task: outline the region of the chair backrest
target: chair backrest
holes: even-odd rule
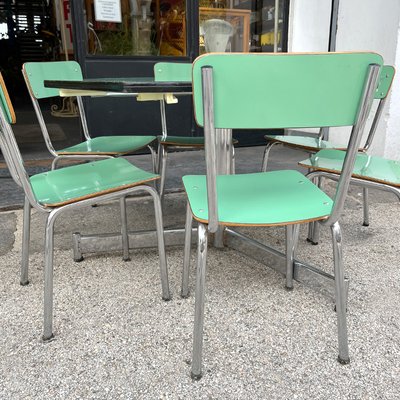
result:
[[[30,62],[23,64],[22,72],[30,95],[47,148],[53,156],[58,156],[52,143],[39,102],[38,100],[52,97],[59,96],[59,90],[55,88],[48,88],[44,86],[44,80],[83,80],[82,73],[79,63],[73,61],[59,61],[55,62]],[[82,101],[78,96],[78,105],[83,131],[86,139],[90,139]]]
[[[155,81],[170,82],[191,82],[192,78],[192,63],[163,62],[159,62],[154,65],[154,73]]]
[[[11,175],[15,182],[24,189],[26,195],[33,205],[40,208],[36,201],[29,181],[29,177],[25,170],[22,158],[17,144],[10,124],[16,123],[16,119],[14,111],[5,83],[0,72],[0,147]]]
[[[379,100],[379,104],[377,108],[365,143],[363,147],[364,152],[368,150],[372,142],[375,135],[376,131],[386,100],[387,96],[389,92],[394,78],[395,72],[395,67],[388,65],[384,65],[381,70],[378,86],[375,93],[374,98]]]
[[[375,134],[386,100],[388,94],[395,74],[395,70],[393,66],[384,65],[381,69],[378,86],[375,92],[374,99],[380,101],[376,109],[368,134],[367,138],[363,147],[362,146],[362,151],[367,151],[370,146]],[[328,132],[325,128],[321,128],[317,137],[322,140],[325,140]]]
[[[80,66],[76,61],[58,61],[56,62],[30,62],[23,64],[23,69],[22,69],[29,91],[36,99],[40,99],[59,96],[59,90],[54,88],[47,88],[43,85],[45,80],[82,80],[83,78]]]
[[[154,65],[154,73],[155,81],[164,82],[192,82],[192,63],[163,62],[159,62]],[[162,140],[166,140],[168,133],[166,115],[165,105],[165,101],[161,99],[160,104],[160,108],[162,128]]]
[[[216,152],[215,145],[218,132],[217,128],[255,129],[276,128],[291,128],[349,126],[353,127],[346,158],[346,163],[336,191],[335,201],[329,221],[337,220],[347,192],[351,170],[354,163],[362,132],[377,88],[380,69],[383,63],[382,57],[374,53],[251,54],[209,54],[199,57],[193,64],[193,85],[195,116],[197,123],[204,127],[206,151],[207,179],[209,218],[209,230],[214,231],[218,227],[216,177]]]

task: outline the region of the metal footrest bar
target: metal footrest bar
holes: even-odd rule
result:
[[[226,245],[267,266],[272,268],[283,275],[286,273],[286,256],[287,255],[231,229],[225,228],[225,241]],[[335,295],[334,277],[331,275],[315,267],[299,261],[295,259],[294,274],[294,279],[311,287],[334,299]],[[347,298],[349,280],[345,277],[346,293],[346,300]]]
[[[120,233],[88,235],[82,235],[79,233],[73,233],[73,257],[74,261],[81,261],[83,258],[83,254],[113,251],[120,251],[122,248],[122,238]],[[136,249],[157,247],[157,238],[156,231],[138,231],[136,232],[129,232],[129,249]],[[164,232],[165,246],[183,246],[185,233],[184,229],[166,229]],[[197,240],[197,228],[193,228],[192,233],[192,241],[194,244]]]

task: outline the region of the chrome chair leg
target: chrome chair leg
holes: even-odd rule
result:
[[[57,167],[57,165],[59,161],[62,158],[58,156],[54,157],[54,158],[51,165],[51,170],[55,170]]]
[[[343,259],[342,252],[342,238],[340,226],[338,222],[337,222],[331,226],[333,248],[334,264],[335,290],[336,307],[338,330],[338,338],[339,350],[338,361],[342,364],[346,364],[350,363],[348,344],[347,326],[346,317],[346,287],[344,279]]]
[[[126,261],[130,261],[129,250],[129,235],[127,225],[126,199],[125,197],[121,197],[120,200],[121,222],[121,232],[122,240],[123,260]]]
[[[231,157],[230,170],[230,174],[235,174],[236,163],[235,156],[235,148],[232,144],[231,149]]]
[[[54,241],[54,225],[59,209],[54,209],[47,217],[45,232],[45,250],[44,289],[44,316],[43,341],[49,341],[54,337],[53,332],[53,263]]]
[[[307,241],[313,244],[313,245],[317,245],[319,242],[320,226],[319,222],[315,221],[314,222],[310,222],[308,225],[308,232]],[[323,182],[323,180],[321,176],[312,179],[312,182],[315,184],[322,190]]]
[[[299,231],[300,224],[295,225],[287,225],[286,228],[286,289],[291,290],[293,289],[293,284],[294,262],[295,252],[297,247]]]
[[[24,286],[29,284],[29,278],[28,274],[29,266],[29,258],[30,236],[30,230],[31,210],[31,206],[27,197],[25,196],[24,202],[23,221],[23,228],[22,247],[21,268],[20,285]]]
[[[368,198],[369,192],[368,188],[364,187],[363,188],[363,226],[369,226],[369,203]]]
[[[150,151],[151,155],[152,165],[152,172],[155,174],[159,173],[158,172],[157,159],[157,155],[155,150],[153,146],[151,145],[149,145],[147,146]]]
[[[320,229],[320,225],[318,221],[314,221],[309,223],[307,241],[313,244],[313,245],[317,245],[319,243]]]
[[[199,223],[198,228],[198,243],[197,266],[196,280],[195,301],[195,314],[193,338],[192,368],[191,373],[191,377],[196,380],[200,379],[202,375],[201,367],[202,363],[203,332],[204,320],[205,289],[205,281],[208,233],[206,225]]]
[[[266,149],[265,147],[263,158],[261,172],[266,172],[268,163],[269,154],[272,147],[276,144],[279,144],[276,142],[270,142],[266,145]]]
[[[168,153],[168,151],[166,147],[161,145],[161,156],[159,161],[159,165],[160,183],[159,191],[161,198],[162,198],[164,194],[166,175],[166,168]]]
[[[187,298],[189,295],[189,286],[190,264],[191,244],[192,230],[192,226],[193,218],[189,203],[187,202],[186,214],[185,231],[184,256],[182,277],[181,296],[183,298]]]
[[[160,268],[160,272],[162,288],[162,299],[166,301],[170,300],[171,298],[169,287],[168,271],[167,266],[166,254],[165,249],[164,232],[161,201],[158,192],[154,188],[150,186],[145,186],[144,190],[151,194],[154,202],[155,216],[157,236],[159,254]]]

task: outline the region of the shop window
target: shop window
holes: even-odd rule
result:
[[[209,52],[277,52],[282,51],[283,23],[284,19],[283,0],[200,0],[199,7],[200,45],[200,53]]]
[[[88,33],[88,52],[92,54],[154,56],[160,55],[171,56],[186,56],[186,11],[185,0],[85,0],[86,18]]]

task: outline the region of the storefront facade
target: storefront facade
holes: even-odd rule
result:
[[[70,2],[73,17],[75,57],[82,67],[85,78],[110,77],[152,76],[154,64],[160,61],[191,62],[200,54],[211,51],[230,52],[278,52],[287,51],[287,41],[289,6],[289,0],[102,0],[79,0]],[[106,99],[86,99],[89,127],[99,135],[107,134],[111,131],[116,134],[160,134],[158,103],[137,104],[132,98]],[[167,112],[169,130],[176,135],[202,135],[193,121],[191,99],[187,98],[180,100],[178,105],[170,106]],[[251,144],[264,143],[262,131],[248,134],[239,133],[241,144]]]

